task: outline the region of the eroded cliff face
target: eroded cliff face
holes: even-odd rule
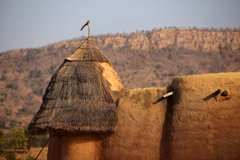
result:
[[[172,46],[179,47],[177,48],[182,48],[194,51],[213,52],[219,52],[224,49],[229,49],[232,51],[239,51],[240,47],[240,32],[236,30],[231,32],[221,31],[202,30],[198,29],[183,29],[185,28],[179,29],[170,28],[168,29],[164,29],[152,32],[142,32],[128,36],[120,35],[113,36],[100,38],[97,40],[102,47],[106,48],[110,46],[115,49],[117,48],[128,47],[133,50],[137,51],[141,51],[145,52],[150,50],[148,49],[160,50],[167,47]]]

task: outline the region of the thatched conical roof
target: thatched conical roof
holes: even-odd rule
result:
[[[102,53],[92,38],[87,38],[73,53],[73,54],[66,58],[62,65],[61,65],[53,76],[49,84],[43,97],[42,105],[30,124],[28,128],[32,133],[53,130],[59,130],[69,132],[75,132],[88,131],[92,132],[105,131],[112,131],[117,121],[115,100],[117,99],[115,92],[121,93],[125,92],[123,86],[119,78],[112,68],[109,61]],[[110,77],[109,79],[106,75]]]
[[[105,57],[96,44],[96,43],[93,38],[88,37],[88,38],[84,40],[82,44],[73,52],[73,54],[66,58],[64,59],[71,61],[87,61],[104,62],[109,62],[109,60]]]

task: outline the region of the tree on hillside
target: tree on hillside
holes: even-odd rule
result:
[[[43,147],[46,142],[48,139],[48,135],[44,134],[45,135],[27,135],[28,139],[29,146],[32,147]]]
[[[10,140],[11,148],[15,150],[18,149],[22,149],[20,150],[26,151],[28,142],[28,138],[26,136],[23,128],[16,128],[10,131]]]

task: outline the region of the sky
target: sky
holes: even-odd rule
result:
[[[87,29],[81,32],[80,31],[81,26],[89,19],[91,22],[91,35],[98,35],[112,33],[127,33],[144,30],[151,30],[155,28],[162,28],[166,26],[187,27],[197,27],[201,28],[206,27],[227,28],[240,27],[240,0],[0,0],[0,52],[13,49],[39,47],[63,40],[86,36],[87,34]]]

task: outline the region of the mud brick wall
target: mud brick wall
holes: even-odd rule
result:
[[[176,160],[180,160],[185,159],[189,160],[200,159],[208,160],[219,159],[240,159],[240,73],[221,73],[219,74],[211,74],[187,76],[175,78],[172,82],[170,89],[174,90],[174,94],[168,101],[168,108],[166,113],[166,117],[164,125],[163,138],[161,152],[161,159]]]
[[[160,153],[162,130],[165,117],[166,107],[166,100],[164,100],[157,102],[162,95],[166,93],[166,88],[147,88],[145,89],[135,89],[128,92],[126,96],[125,96],[119,100],[118,113],[118,122],[116,127],[116,131],[110,137],[105,140],[104,145],[104,149],[105,159],[112,160],[155,160],[160,159]]]
[[[53,133],[55,134],[50,134],[50,140],[48,146],[48,152],[47,159],[50,160],[100,160],[102,156],[101,137],[98,136],[100,135],[94,134],[69,134],[71,133],[63,134],[59,134]]]
[[[240,73],[227,73],[209,74],[188,76],[178,77],[173,79],[172,83],[168,89],[162,88],[157,88],[135,89],[128,92],[126,96],[122,97],[119,101],[118,110],[118,121],[115,132],[106,139],[103,144],[104,159],[117,160],[125,159],[132,160],[138,159],[147,160],[180,160],[184,159],[189,160],[202,159],[206,160],[231,159],[240,159]],[[174,95],[161,101],[157,100],[168,91],[174,91]]]

